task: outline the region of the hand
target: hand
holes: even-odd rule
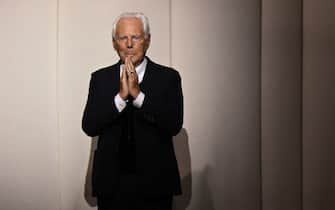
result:
[[[129,91],[129,94],[135,99],[139,95],[140,91],[139,83],[138,80],[138,76],[135,70],[135,68],[132,62],[130,57],[126,57],[125,62],[125,67],[127,74],[127,78],[128,78],[127,82]]]
[[[119,93],[120,97],[124,100],[126,100],[129,94],[128,82],[127,75],[127,69],[126,65],[124,65],[122,73],[120,79],[120,89]]]

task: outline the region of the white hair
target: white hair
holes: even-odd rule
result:
[[[121,14],[120,14],[115,20],[113,24],[112,32],[112,36],[114,40],[116,36],[116,28],[119,21],[124,18],[137,18],[140,20],[141,20],[143,27],[145,39],[151,38],[150,37],[150,30],[149,21],[148,19],[143,13],[139,12],[125,12]]]

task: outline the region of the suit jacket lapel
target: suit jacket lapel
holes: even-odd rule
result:
[[[152,82],[153,82],[153,77],[152,79],[154,71],[153,66],[153,62],[147,57],[146,57],[148,61],[145,72],[142,82],[140,84],[141,91],[142,89],[144,93],[148,91],[150,91],[150,87]]]
[[[118,60],[120,61],[113,66],[115,67],[111,69],[111,83],[114,88],[119,88],[120,86],[120,70],[121,60]]]

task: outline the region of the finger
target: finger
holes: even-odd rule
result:
[[[124,65],[122,70],[121,79],[126,79],[127,77],[127,70],[126,65]]]
[[[126,65],[128,75],[128,77],[131,71],[132,71],[130,59],[127,59],[127,61],[125,65]]]
[[[128,67],[127,76],[128,74],[128,78],[131,78],[133,74],[133,73]]]
[[[137,71],[133,71],[131,74],[131,76],[134,82],[135,81],[136,81],[138,77],[137,73],[135,72]]]
[[[128,58],[127,61],[128,66],[131,67],[132,65],[132,63],[131,56],[126,57]]]
[[[129,72],[129,80],[132,81],[134,80],[134,73],[133,72]]]
[[[128,72],[127,70],[128,77],[132,77],[132,78],[136,75],[136,71],[134,69],[130,69],[132,68],[128,66]]]
[[[129,65],[129,57],[126,57],[125,62],[125,67],[127,72],[129,72],[129,68],[130,70]]]
[[[130,77],[130,68],[128,64],[128,63],[125,65],[126,69],[126,73],[128,78]]]
[[[130,58],[129,61],[129,65],[132,71],[133,70],[135,69],[133,64]]]
[[[125,64],[129,63],[130,57],[128,56],[126,56],[125,60]]]

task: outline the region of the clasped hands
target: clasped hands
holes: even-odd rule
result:
[[[124,100],[128,100],[127,99],[130,94],[134,99],[139,95],[140,91],[139,83],[138,80],[138,76],[136,72],[135,68],[131,60],[131,57],[129,56],[128,55],[125,59],[125,61],[122,73],[120,79],[120,89],[119,93],[120,97]]]

